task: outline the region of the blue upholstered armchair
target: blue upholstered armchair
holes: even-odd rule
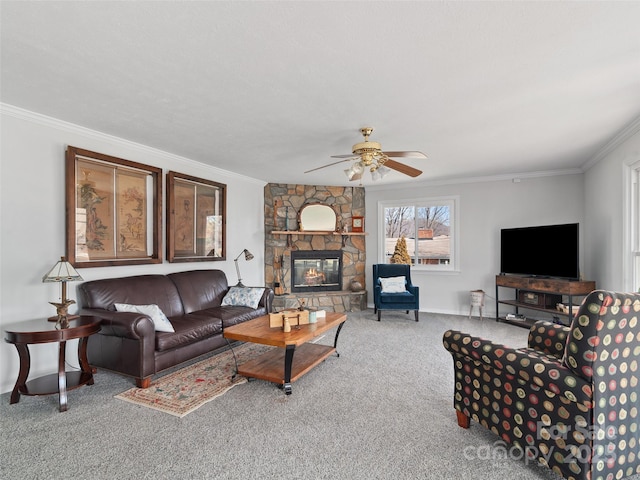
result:
[[[412,285],[410,267],[410,265],[404,264],[373,264],[374,313],[377,313],[379,322],[381,319],[381,310],[405,310],[408,314],[411,309],[415,312],[415,321],[418,322],[419,306],[419,287]]]
[[[453,403],[460,427],[469,428],[471,419],[498,435],[501,443],[514,445],[529,458],[547,466],[560,476],[570,480],[599,480],[620,479],[640,473],[640,295],[595,290],[586,297],[569,327],[541,321],[536,322],[530,329],[527,348],[513,348],[453,330],[444,333],[443,344],[453,357],[455,377]]]

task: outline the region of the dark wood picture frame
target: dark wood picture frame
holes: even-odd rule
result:
[[[226,259],[226,185],[221,183],[176,172],[170,170],[166,176],[166,187],[167,193],[166,212],[167,258],[170,263],[185,262],[219,261]]]
[[[161,229],[162,169],[128,160],[74,147],[68,146],[66,152],[65,194],[66,200],[66,253],[68,261],[76,268],[81,268],[161,263]]]

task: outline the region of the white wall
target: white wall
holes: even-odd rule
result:
[[[372,264],[377,263],[378,241],[376,232],[378,227],[377,206],[379,201],[451,196],[459,196],[459,224],[458,234],[460,241],[459,272],[453,273],[411,271],[413,283],[420,286],[420,311],[468,315],[470,290],[483,289],[486,293],[484,314],[495,317],[495,275],[499,273],[500,228],[579,222],[581,226],[581,238],[584,239],[584,211],[583,174],[575,173],[550,176],[513,177],[521,180],[514,184],[512,176],[496,179],[479,179],[463,183],[439,184],[412,184],[390,187],[368,187],[366,191],[367,245],[367,276],[368,299],[372,303],[373,295],[371,289]],[[581,260],[581,270],[584,277],[589,277],[590,273]],[[590,255],[581,245],[581,259]],[[476,308],[473,315],[479,314]]]
[[[48,317],[56,313],[48,301],[57,301],[60,295],[60,285],[51,283],[43,284],[41,278],[65,252],[65,148],[70,145],[162,168],[165,172],[171,170],[227,184],[227,261],[185,263],[150,265],[95,268],[83,268],[78,270],[85,280],[150,273],[165,273],[201,268],[225,270],[230,283],[236,283],[236,274],[233,260],[245,247],[255,255],[255,259],[241,265],[243,282],[248,285],[264,285],[263,182],[237,175],[184,158],[5,105],[1,105],[0,219],[2,226],[0,232],[0,330],[15,322]],[[14,346],[2,341],[0,345],[0,390],[6,392],[12,389],[18,373],[18,356]],[[54,372],[58,353],[53,344],[32,346],[31,378]],[[76,284],[68,284],[68,298],[76,299]],[[67,355],[69,362],[77,367],[77,356]],[[166,257],[163,232],[162,256]]]
[[[624,253],[628,245],[624,236],[629,233],[624,229],[626,209],[625,204],[628,194],[628,166],[640,160],[640,120],[630,125],[631,134],[601,157],[585,174],[585,210],[589,220],[585,239],[587,250],[593,253],[588,259],[588,268],[599,280],[598,287],[616,291],[623,291],[637,288],[630,284],[629,272],[631,268]]]
[[[1,104],[0,137],[2,141],[0,155],[0,329],[11,323],[51,316],[55,310],[47,302],[59,299],[59,285],[41,283],[41,277],[65,251],[64,156],[65,146],[70,145],[204,178],[227,184],[227,261],[216,262],[80,269],[85,280],[149,273],[165,273],[196,268],[219,268],[226,272],[230,282],[236,281],[232,259],[245,247],[257,257],[249,263],[241,265],[244,284],[264,285],[263,182],[237,175],[177,156]],[[521,176],[518,184],[508,177],[444,184],[414,183],[391,187],[383,184],[366,188],[367,275],[371,276],[371,265],[377,261],[377,201],[424,197],[459,196],[460,271],[456,273],[416,273],[413,278],[421,288],[421,310],[466,315],[469,308],[469,291],[482,288],[488,295],[485,314],[494,315],[494,278],[499,269],[499,228],[546,224],[579,222],[581,227],[581,270],[585,279],[595,280],[599,288],[622,289],[623,268],[622,264],[624,177],[625,166],[640,159],[640,135],[637,131],[609,148],[585,174],[568,172],[551,176]],[[2,392],[11,391],[18,372],[18,356],[13,346],[0,341],[0,387]],[[54,372],[57,353],[52,344],[32,348],[32,376]],[[75,284],[69,284],[69,298],[75,298]]]

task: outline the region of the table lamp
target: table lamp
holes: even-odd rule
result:
[[[237,285],[235,286],[244,287],[241,280],[240,272],[238,263],[238,259],[244,254],[246,262],[247,261],[251,261],[254,257],[254,255],[246,249],[244,249],[234,260],[237,273],[238,281]]]
[[[57,316],[52,316],[47,320],[56,322],[56,328],[68,328],[69,320],[79,317],[76,315],[68,315],[68,306],[76,302],[66,298],[66,283],[70,281],[83,281],[82,277],[67,260],[64,256],[50,269],[48,273],[43,276],[43,283],[58,282],[62,283],[61,290],[61,300],[59,303],[55,302],[48,302],[56,307]]]

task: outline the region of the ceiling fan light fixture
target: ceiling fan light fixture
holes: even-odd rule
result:
[[[359,180],[364,172],[364,167],[363,162],[359,161],[352,164],[350,168],[344,171],[346,175],[349,180]]]
[[[370,141],[369,136],[374,129],[370,127],[365,127],[360,129],[364,138],[364,142],[356,143],[352,148],[352,154],[342,155],[332,155],[331,158],[338,158],[342,160],[309,170],[304,173],[308,173],[333,165],[344,162],[351,161],[356,162],[348,169],[344,170],[345,174],[350,181],[355,180],[360,180],[365,168],[369,170],[374,180],[383,178],[391,169],[414,178],[422,174],[422,171],[411,166],[392,159],[392,157],[403,157],[428,158],[424,153],[417,151],[393,151],[383,152],[380,143]]]
[[[359,180],[362,178],[362,174],[361,173],[349,172],[347,175],[349,181],[354,181]],[[344,171],[347,172],[348,172],[348,170]]]
[[[383,179],[390,171],[390,169],[380,164],[379,164],[375,166],[374,166],[370,169],[372,180],[375,181]]]

